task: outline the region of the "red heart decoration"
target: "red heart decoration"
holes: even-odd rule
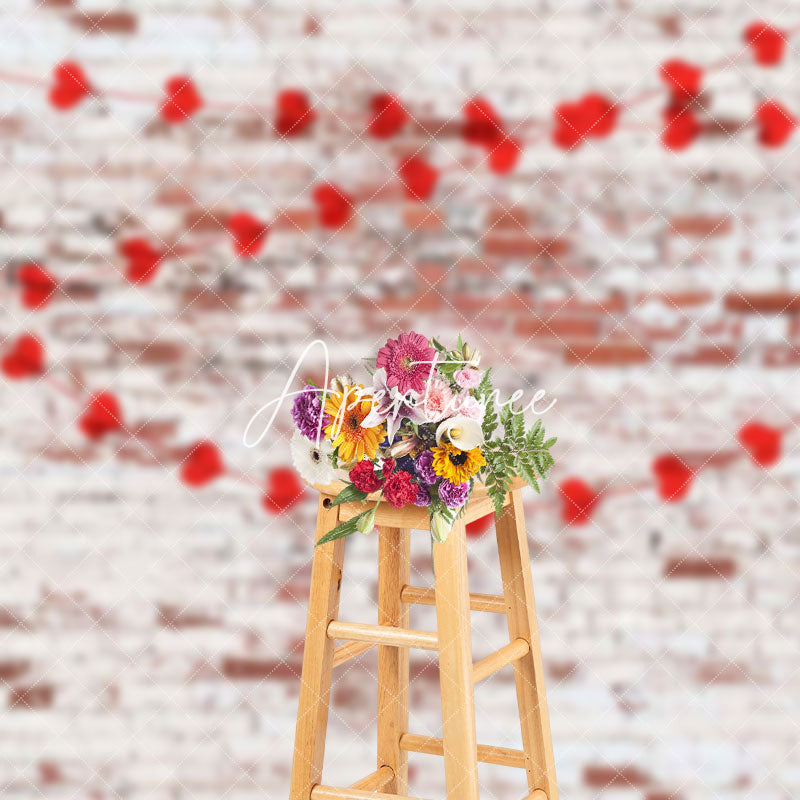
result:
[[[505,135],[503,123],[499,115],[489,101],[483,98],[475,98],[466,104],[463,111],[464,115],[463,136],[467,143],[490,149],[498,145]]]
[[[308,95],[303,91],[295,89],[285,89],[278,94],[275,127],[276,132],[282,136],[289,137],[299,136],[312,125],[316,117],[315,112],[311,106]]]
[[[682,499],[688,494],[695,474],[683,461],[673,454],[664,454],[655,459],[652,469],[658,483],[659,496],[666,502],[676,502]]]
[[[756,422],[749,422],[742,427],[737,436],[739,442],[748,452],[753,461],[760,466],[769,467],[775,464],[781,457],[782,440],[783,432],[779,429]]]
[[[3,358],[0,367],[5,375],[11,379],[19,379],[42,374],[44,370],[45,352],[41,343],[33,336],[29,334],[24,334],[17,339],[13,346]]]
[[[317,206],[320,224],[326,228],[337,229],[345,225],[351,219],[355,205],[354,200],[340,188],[333,184],[321,184],[314,189],[312,197],[313,201]]]
[[[122,431],[124,427],[121,408],[117,397],[111,392],[105,391],[93,395],[83,414],[78,421],[79,429],[91,440],[98,440],[110,433]]]
[[[49,304],[57,287],[57,282],[47,270],[35,263],[26,263],[19,268],[18,280],[22,288],[22,304],[29,309],[40,309]]]
[[[617,124],[620,106],[599,93],[588,93],[577,101],[559,104],[555,109],[552,136],[555,145],[567,151],[578,146],[587,138],[605,138],[613,132]]]
[[[554,113],[554,125],[552,133],[552,139],[555,145],[565,150],[570,150],[576,147],[583,141],[585,133],[584,111],[581,102],[565,102],[557,106]]]
[[[579,478],[570,478],[561,482],[558,488],[561,495],[562,504],[561,513],[562,519],[565,524],[572,525],[584,524],[588,522],[600,497],[586,482]]]
[[[767,147],[777,148],[783,145],[791,136],[797,126],[797,121],[791,113],[779,102],[773,100],[762,103],[757,109],[755,114],[759,128],[758,139],[761,144]]]
[[[745,42],[752,49],[756,63],[765,66],[773,66],[779,64],[784,57],[787,41],[786,33],[764,22],[753,22],[745,28],[743,36]]]
[[[489,152],[488,161],[490,170],[497,174],[507,174],[512,171],[519,161],[522,151],[521,147],[515,139],[509,136],[504,136],[502,140]]]
[[[388,93],[380,93],[372,97],[370,104],[372,117],[367,127],[368,133],[376,138],[389,138],[399,132],[409,119],[409,115],[396,96]]]
[[[424,202],[430,199],[434,192],[439,178],[439,171],[420,156],[413,156],[401,161],[398,170],[398,174],[405,187],[405,193],[407,198]]]
[[[292,507],[301,500],[305,490],[305,486],[294,470],[288,467],[278,467],[272,469],[267,475],[265,492],[262,498],[262,505],[265,510],[271,513],[280,513]]]
[[[668,106],[663,113],[665,125],[661,137],[662,144],[667,148],[674,151],[686,149],[699,135],[702,129],[699,121],[694,113],[685,107]]]
[[[228,230],[234,240],[233,244],[235,255],[256,258],[263,249],[269,229],[268,225],[247,212],[238,212],[230,217],[228,221]]]
[[[180,468],[180,480],[191,487],[201,487],[208,484],[225,473],[225,467],[222,455],[217,446],[212,441],[200,441],[190,449]]]
[[[165,86],[166,96],[161,107],[161,117],[170,124],[181,124],[186,122],[198,111],[204,106],[203,99],[192,80],[185,76],[175,76],[167,80]]]
[[[77,105],[84,99],[93,93],[92,87],[83,69],[79,64],[72,62],[63,62],[55,67],[53,73],[53,81],[48,96],[50,104],[55,108],[62,111],[70,109]]]
[[[615,131],[619,114],[619,104],[598,93],[588,93],[581,99],[581,105],[585,121],[586,136],[593,138],[605,138]]]
[[[156,250],[147,239],[140,237],[134,237],[122,241],[118,247],[119,254],[127,261],[125,272],[127,279],[136,284],[145,284],[151,282],[156,276],[158,269],[165,257],[165,252]]]
[[[671,92],[670,105],[684,105],[701,94],[704,75],[703,69],[681,59],[674,59],[663,63],[660,70],[660,77]]]
[[[466,524],[466,535],[471,538],[476,538],[484,534],[492,525],[494,515],[490,513],[471,522]]]

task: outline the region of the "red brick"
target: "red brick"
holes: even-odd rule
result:
[[[228,211],[224,211],[220,209],[214,209],[192,208],[185,213],[184,220],[184,224],[187,233],[195,234],[200,233],[209,233],[225,230],[228,218],[230,215]]]
[[[488,256],[506,258],[522,258],[531,260],[542,257],[548,259],[558,260],[565,257],[570,249],[569,241],[561,238],[547,237],[537,237],[532,234],[508,234],[491,231],[482,238],[483,252]]]
[[[158,617],[159,623],[162,627],[173,629],[182,629],[204,627],[216,627],[220,625],[220,620],[208,614],[190,611],[171,605],[160,605]]]
[[[48,761],[43,761],[38,764],[37,770],[39,782],[45,785],[52,785],[64,781],[64,775],[59,765],[54,762]]]
[[[680,308],[693,307],[710,304],[715,298],[714,293],[709,290],[688,290],[681,292],[670,292],[655,296],[669,307]],[[649,296],[640,296],[639,302],[646,300]]]
[[[700,666],[697,672],[697,678],[701,683],[712,684],[732,684],[751,683],[753,680],[753,676],[747,668],[734,662],[723,662],[723,663],[711,661],[705,663]]]
[[[79,12],[71,15],[71,23],[89,35],[102,33],[113,34],[133,34],[137,32],[138,26],[138,18],[134,13],[121,10],[92,12]]]
[[[430,209],[423,205],[413,204],[408,204],[403,207],[403,223],[408,229],[416,231],[441,231],[444,227],[444,217],[441,213],[434,209]]]
[[[597,765],[584,768],[583,781],[589,788],[602,789],[613,787],[624,788],[641,788],[646,786],[652,781],[646,773],[634,766],[623,766]]]
[[[317,214],[315,210],[311,208],[294,208],[284,210],[276,216],[273,224],[276,230],[280,229],[294,231],[304,231],[316,230],[317,226]]]
[[[27,660],[17,659],[8,659],[0,661],[0,681],[7,682],[11,682],[25,673],[29,669],[30,664]]]
[[[790,292],[743,293],[739,292],[731,292],[725,295],[724,302],[725,309],[729,311],[764,314],[787,313],[794,313],[800,311],[800,295]]]
[[[83,303],[91,301],[98,297],[100,293],[100,287],[96,284],[86,281],[74,280],[75,279],[63,282],[60,288],[64,295],[76,303]]]
[[[576,675],[578,668],[578,663],[574,661],[565,661],[567,662],[548,663],[548,673],[553,681],[560,682],[568,680]]]
[[[680,365],[701,365],[725,367],[734,363],[738,357],[738,347],[729,345],[717,345],[710,344],[701,346],[690,352],[683,353],[679,353],[672,358],[673,363]]]
[[[172,341],[154,340],[145,342],[127,341],[121,341],[116,344],[119,350],[141,365],[171,365],[179,362],[192,352],[185,343]]]
[[[789,344],[784,345],[778,344],[767,346],[764,350],[762,356],[762,363],[767,367],[778,367],[797,366],[800,362],[800,347],[795,345]]]
[[[493,232],[514,233],[518,233],[526,230],[529,223],[529,216],[526,209],[519,207],[503,208],[505,207],[495,206],[490,209],[487,221],[487,229]]]
[[[730,216],[693,215],[691,216],[676,216],[671,221],[670,230],[674,234],[692,238],[704,238],[725,235],[731,232],[732,222]]]
[[[649,362],[652,357],[648,349],[634,341],[609,341],[596,344],[587,344],[573,343],[564,347],[564,356],[567,363],[609,367],[641,364]]]
[[[577,339],[589,339],[595,342],[598,338],[601,330],[601,323],[598,317],[562,315],[547,318],[531,317],[518,319],[514,329],[516,334],[523,337],[534,336],[572,340]]]
[[[33,710],[50,708],[53,704],[55,692],[53,686],[49,685],[37,685],[32,687],[12,689],[9,694],[8,705],[10,709],[19,710]]]
[[[565,300],[551,300],[541,304],[542,316],[548,316],[555,313],[568,312],[574,312],[593,313],[602,312],[607,315],[622,314],[628,311],[630,304],[627,297],[622,292],[616,292],[599,299],[582,297],[575,295],[571,296]]]
[[[706,558],[694,556],[688,556],[684,558],[670,558],[664,566],[663,577],[671,579],[731,579],[737,574],[737,564],[733,558],[725,557],[710,557]]]
[[[283,679],[298,680],[301,669],[301,664],[299,660],[264,659],[239,657],[225,657],[222,662],[221,671],[225,677],[234,680],[250,680]]]
[[[242,299],[240,290],[225,290],[215,291],[204,287],[186,288],[183,294],[184,314],[195,312],[210,311],[236,311]]]
[[[20,627],[22,623],[15,613],[8,609],[4,608],[0,608],[0,628],[15,628]]]

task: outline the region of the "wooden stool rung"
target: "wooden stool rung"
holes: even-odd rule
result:
[[[394,779],[395,775],[394,770],[387,765],[383,765],[374,772],[351,785],[350,789],[376,792],[383,791],[390,782]]]
[[[470,593],[470,610],[475,611],[505,614],[507,609],[504,597],[477,593]],[[401,591],[401,600],[406,603],[435,606],[435,590],[406,585]]]
[[[338,647],[334,650],[333,665],[334,668],[339,666],[357,657],[373,648],[374,644],[367,642],[358,642],[352,641]]]
[[[365,642],[375,645],[383,645],[431,650],[438,650],[438,638],[436,633],[398,628],[387,626],[331,621],[327,629],[327,634],[330,639],[341,639],[350,641]]]
[[[527,655],[530,651],[530,644],[524,639],[516,637],[512,642],[481,660],[475,663],[473,669],[473,683],[478,683],[508,665]]]
[[[404,795],[398,795],[351,789],[343,789],[329,786],[319,785],[315,785],[311,792],[311,800],[419,800],[419,798],[411,798]]]
[[[477,758],[480,762],[525,769],[525,752],[516,749],[477,744]],[[444,752],[443,739],[412,734],[404,734],[400,740],[400,749],[407,751],[442,756]]]

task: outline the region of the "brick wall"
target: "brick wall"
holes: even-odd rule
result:
[[[391,334],[410,329],[449,338],[460,331],[481,349],[504,389],[544,387],[559,401],[545,419],[558,437],[558,470],[541,496],[526,499],[556,755],[564,798],[787,800],[800,792],[797,726],[800,540],[797,521],[798,256],[796,139],[775,150],[760,147],[750,118],[758,98],[772,96],[800,114],[800,49],[791,41],[783,64],[767,70],[744,56],[706,79],[707,130],[690,149],[672,154],[659,141],[663,100],[658,65],[674,56],[706,65],[740,51],[742,29],[756,14],[786,30],[800,23],[800,9],[776,0],[631,3],[315,2],[310,4],[163,0],[103,2],[13,0],[0,10],[0,114],[2,253],[0,340],[5,354],[25,331],[46,346],[46,375],[0,383],[3,495],[0,547],[0,782],[7,797],[278,798],[287,796],[315,508],[311,496],[282,514],[268,513],[260,497],[268,470],[288,464],[287,421],[256,451],[240,443],[246,421],[281,386],[308,340],[326,338],[337,370],[352,369]],[[372,769],[375,658],[367,656],[337,674],[325,778],[344,786]],[[651,96],[623,115],[615,135],[566,153],[540,134],[557,104],[592,90],[614,97]],[[488,97],[525,148],[512,174],[498,175],[460,134],[461,107],[477,93]],[[477,690],[480,741],[519,747],[513,684],[504,671]],[[376,541],[360,537],[349,543],[342,617],[371,621]],[[412,729],[434,735],[440,726],[436,665],[424,654],[413,655]],[[65,112],[47,104],[50,69],[61,61],[78,61],[102,93]],[[382,87],[400,96],[414,117],[399,136],[384,141],[363,136],[370,96]],[[172,75],[191,75],[207,105],[186,125],[168,125],[156,114],[164,82]],[[127,430],[89,441],[76,424],[86,396],[109,389],[120,399]],[[272,129],[276,93],[302,87],[316,105],[317,120],[302,136],[281,140]],[[228,475],[194,490],[177,479],[187,446],[212,439],[223,452]],[[420,148],[441,177],[428,205],[406,199],[393,172],[399,158]],[[355,198],[358,213],[340,232],[319,228],[312,192],[319,182],[335,182]],[[120,241],[136,236],[173,251],[147,284],[127,281]],[[242,209],[272,223],[266,245],[255,260],[235,256],[225,223]],[[697,473],[680,502],[663,503],[651,470],[656,457],[678,453]],[[767,469],[748,458],[736,436],[749,419],[770,427],[781,437],[782,456]],[[31,310],[21,302],[20,267],[29,260],[45,265],[60,287],[46,308]],[[471,540],[473,590],[495,592],[500,584],[491,536]],[[565,524],[557,483],[580,478],[597,499],[578,524]],[[415,796],[442,797],[443,773],[436,757],[411,757]],[[480,768],[486,798],[522,798],[522,775],[489,766]],[[503,642],[503,620],[475,617],[476,658]],[[413,542],[417,581],[431,582],[423,535]],[[414,609],[414,627],[433,626],[430,609]]]

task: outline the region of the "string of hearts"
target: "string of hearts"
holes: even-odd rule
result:
[[[23,334],[13,341],[0,360],[0,370],[8,379],[18,380],[43,378],[58,392],[80,406],[81,410],[77,420],[78,429],[89,442],[95,443],[116,435],[135,441],[144,439],[145,426],[127,423],[119,397],[108,389],[86,396],[78,390],[65,385],[52,376],[46,375],[47,361],[45,349],[40,340],[31,334]],[[263,482],[244,474],[227,464],[219,447],[211,440],[199,440],[187,447],[177,447],[174,452],[179,465],[178,474],[181,481],[191,488],[202,488],[225,476],[250,485],[262,486],[261,506],[270,513],[280,513],[292,507],[302,499],[305,487],[292,467],[285,466],[275,467],[268,471]]]
[[[668,453],[657,456],[652,463],[654,484],[648,482],[616,488],[610,485],[597,489],[578,477],[566,477],[558,486],[561,520],[568,526],[588,523],[602,500],[629,491],[640,491],[654,487],[664,503],[676,503],[688,497],[694,481],[701,470],[727,463],[741,455],[742,451],[716,453],[712,458]],[[102,391],[85,398],[52,379],[52,386],[82,405],[82,412],[77,420],[78,428],[89,441],[96,442],[115,434],[122,434],[135,440],[140,429],[126,423],[119,398],[111,391]],[[205,487],[225,475],[258,486],[259,481],[249,478],[226,465],[222,452],[211,440],[201,440],[180,452],[179,478],[187,485],[194,488]],[[765,469],[774,466],[782,456],[783,435],[789,430],[771,426],[757,421],[749,421],[740,428],[736,438],[753,463]],[[8,379],[17,380],[42,377],[46,370],[46,354],[42,343],[31,334],[24,334],[11,344],[0,361],[0,370]],[[304,488],[295,471],[288,467],[278,467],[268,471],[261,504],[268,512],[279,513],[295,505],[302,497]],[[469,524],[468,534],[478,535],[487,529],[492,515]]]
[[[58,63],[49,80],[0,71],[0,80],[48,87],[48,102],[59,111],[71,111],[90,97],[105,97],[158,104],[159,117],[167,124],[183,125],[205,107],[272,113],[276,135],[289,138],[308,133],[318,115],[306,91],[288,88],[278,94],[274,109],[207,102],[190,76],[169,77],[160,98],[118,90],[99,90],[77,62]],[[703,134],[720,126],[709,119],[701,101],[706,73],[732,65],[742,54],[705,68],[676,58],[661,64],[660,78],[668,93],[663,113],[662,144],[670,150],[684,150]],[[577,149],[588,139],[607,138],[618,128],[620,112],[650,98],[650,91],[624,103],[592,91],[576,100],[562,103],[555,107],[548,134],[555,145],[569,152]],[[513,171],[524,145],[508,131],[499,113],[487,99],[477,96],[463,107],[462,137],[468,144],[485,149],[489,168],[500,175]],[[135,439],[136,431],[125,424],[120,402],[115,394],[104,390],[87,399],[77,425],[92,442],[121,432]],[[135,283],[151,282],[163,260],[192,252],[188,247],[155,247],[144,236],[121,240],[117,249],[126,263],[126,278]],[[187,449],[180,465],[180,479],[191,487],[203,487],[226,474],[258,484],[226,466],[221,451],[212,441],[203,440]],[[753,22],[743,30],[743,41],[757,64],[768,67],[782,63],[789,38],[798,29],[782,30],[763,22]],[[778,148],[786,143],[798,125],[794,115],[778,100],[760,100],[753,115],[761,145]],[[0,362],[0,369],[10,379],[36,377],[45,373],[45,348],[35,336],[24,334],[12,343]],[[411,122],[411,115],[397,96],[382,91],[371,98],[367,134],[380,140],[396,136]],[[585,524],[609,489],[595,490],[580,478],[567,478],[558,486],[564,524]],[[666,503],[684,499],[697,472],[676,454],[665,454],[654,461],[653,470],[659,495]],[[318,184],[312,194],[321,228],[338,229],[347,224],[355,211],[355,199],[335,183]],[[408,199],[423,202],[431,199],[441,173],[423,155],[415,154],[401,159],[396,169]],[[739,430],[739,440],[755,463],[768,468],[780,458],[782,430],[752,421]],[[26,263],[16,272],[24,306],[34,310],[46,307],[60,286],[53,275],[39,264]],[[227,220],[236,255],[256,258],[266,242],[269,224],[244,211]],[[268,474],[262,504],[268,511],[281,511],[292,506],[304,491],[293,469],[275,468]],[[472,524],[471,533],[478,533],[487,523],[481,519]]]
[[[60,111],[69,111],[90,98],[112,98],[155,105],[162,120],[169,125],[183,125],[205,108],[215,108],[227,111],[245,111],[271,117],[275,133],[281,137],[291,138],[306,134],[315,124],[318,113],[308,93],[301,88],[286,88],[276,95],[274,106],[208,101],[190,76],[178,75],[167,78],[161,96],[97,87],[79,63],[70,61],[56,65],[49,80],[10,72],[0,72],[0,80],[45,87],[49,103]],[[775,67],[784,61],[789,38],[800,28],[784,30],[762,21],[755,21],[746,26],[742,33],[745,51],[705,67],[680,59],[671,59],[661,65],[660,78],[669,96],[662,112],[661,142],[670,150],[683,150],[704,133],[720,129],[719,124],[709,119],[701,98],[707,73],[728,67],[749,51],[755,63],[765,67]],[[554,108],[548,135],[556,146],[569,151],[576,149],[587,139],[609,137],[617,128],[621,112],[648,99],[654,92],[648,91],[628,100],[612,99],[598,92],[589,92],[580,98],[560,103]],[[500,174],[510,172],[517,164],[524,144],[509,132],[500,115],[487,98],[477,97],[464,105],[462,135],[466,142],[486,149],[489,168]],[[370,97],[366,133],[376,139],[389,139],[399,134],[413,119],[400,97],[388,92],[379,92]],[[777,99],[763,99],[757,103],[753,116],[760,144],[778,148],[787,142],[797,125],[794,115]],[[733,129],[747,127],[745,123]]]

